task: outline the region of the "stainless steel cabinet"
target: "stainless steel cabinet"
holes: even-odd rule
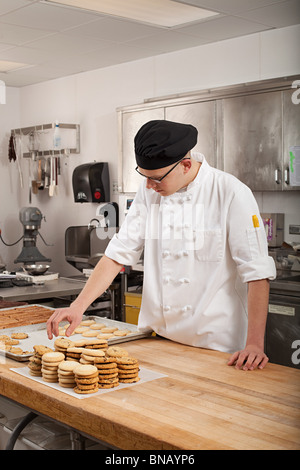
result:
[[[282,151],[282,125],[281,102],[281,92],[273,92],[271,93],[257,94],[224,99],[223,104],[224,136],[224,170],[234,175],[246,184],[253,190],[274,190],[281,189]]]
[[[296,90],[286,90],[282,92],[283,106],[283,143],[282,154],[283,158],[282,167],[282,190],[299,190],[300,186],[291,186],[290,181],[290,147],[295,146],[300,146],[300,103],[297,104],[293,99],[293,92]]]
[[[139,128],[146,122],[152,119],[164,119],[193,124],[198,130],[199,136],[195,149],[203,153],[210,164],[215,167],[233,174],[255,191],[276,191],[299,190],[300,186],[291,186],[289,170],[290,162],[290,147],[300,146],[300,105],[297,100],[292,99],[295,92],[294,84],[299,82],[299,76],[285,78],[269,80],[203,91],[195,94],[185,94],[153,100],[148,100],[141,104],[118,109],[120,146],[119,147],[119,184],[124,192],[136,192],[140,182],[139,175],[135,173],[134,137]]]
[[[172,121],[195,125],[198,131],[198,141],[194,149],[204,154],[206,159],[210,165],[217,166],[217,139],[216,116],[216,101],[205,101],[207,102],[194,103],[176,106],[170,106],[165,108],[165,119]]]
[[[293,89],[273,92],[256,94],[224,99],[223,104],[224,140],[224,170],[233,174],[255,191],[282,190],[299,190],[300,188],[290,185],[289,164],[290,159],[289,150],[291,146],[300,145],[300,105],[293,104],[292,97]]]

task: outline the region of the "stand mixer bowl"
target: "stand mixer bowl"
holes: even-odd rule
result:
[[[23,270],[29,274],[32,275],[39,275],[43,274],[49,269],[50,265],[44,264],[27,264],[23,266]]]

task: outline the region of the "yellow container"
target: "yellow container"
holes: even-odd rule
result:
[[[142,297],[142,294],[133,293],[129,292],[125,292],[125,319],[126,323],[136,324],[137,326],[138,322],[138,318],[140,310]]]

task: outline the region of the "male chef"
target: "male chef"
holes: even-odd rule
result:
[[[71,334],[89,305],[106,290],[124,265],[132,266],[137,263],[144,248],[144,276],[142,302],[138,325],[141,331],[153,330],[159,335],[173,341],[197,347],[208,348],[231,353],[228,364],[246,370],[265,367],[268,359],[264,352],[264,334],[268,308],[269,280],[275,278],[276,272],[273,259],[269,256],[264,228],[255,199],[249,188],[233,176],[211,167],[202,154],[192,151],[197,142],[197,129],[191,125],[156,119],[143,125],[136,135],[134,140],[137,169],[142,181],[133,203],[119,232],[111,240],[102,259],[98,263],[81,293],[69,308],[56,310],[47,323],[48,336],[57,335],[59,321],[66,320],[71,322],[66,335]]]

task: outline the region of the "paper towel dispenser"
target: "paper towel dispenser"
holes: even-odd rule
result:
[[[82,203],[91,202],[95,202],[97,203],[110,201],[110,187],[108,163],[106,162],[98,162],[96,163],[89,163],[80,165],[74,169],[72,179],[74,197],[74,201]]]

